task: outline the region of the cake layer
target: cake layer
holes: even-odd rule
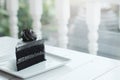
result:
[[[43,40],[36,40],[38,41],[34,41],[26,43],[19,44],[16,48],[16,61],[17,69],[18,71],[33,65],[37,63],[41,62],[45,60],[45,53]]]

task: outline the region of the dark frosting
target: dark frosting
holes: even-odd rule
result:
[[[25,42],[28,42],[36,40],[37,38],[34,32],[30,29],[24,29],[21,33],[22,40]]]

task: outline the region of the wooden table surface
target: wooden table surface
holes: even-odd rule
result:
[[[49,71],[42,74],[37,75],[33,77],[24,80],[120,80],[120,61],[103,57],[93,55],[84,53],[82,52],[73,51],[73,50],[64,49],[56,47],[45,45],[45,48],[46,52],[50,52],[50,53],[66,57],[71,59],[72,60],[65,65],[56,69],[52,70]],[[0,40],[0,51],[1,49],[5,49],[5,47],[3,48],[2,45],[6,46],[6,50],[2,50],[5,52],[9,51],[10,53],[11,51],[15,53],[14,49],[18,40],[8,37],[1,37]],[[17,78],[1,71],[0,72],[0,80],[19,80],[19,78]],[[2,55],[3,53],[4,52],[0,52]],[[9,50],[10,49],[12,50]]]

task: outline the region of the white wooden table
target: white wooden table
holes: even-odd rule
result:
[[[59,48],[46,45],[45,50],[46,48],[46,52],[51,52],[49,53],[55,54],[66,57],[71,59],[71,61],[67,64],[66,65],[56,69],[46,72],[42,74],[37,75],[28,79],[25,80],[120,80],[120,61],[106,58],[98,56],[88,54],[82,53],[84,52],[79,52],[71,50]],[[0,49],[4,48],[2,47],[3,45],[6,46],[6,50],[10,49],[12,49],[8,51],[10,52],[15,49],[14,48],[17,42],[17,40],[12,38],[6,37],[1,37],[0,40]],[[19,79],[12,76],[7,74],[0,71],[0,80],[17,80]],[[0,52],[1,55],[3,53],[1,52]]]

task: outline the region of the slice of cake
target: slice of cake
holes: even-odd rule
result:
[[[33,65],[40,62],[45,61],[45,52],[44,41],[42,40],[35,40],[37,39],[36,36],[33,31],[28,29],[24,29],[21,34],[22,40],[22,41],[17,44],[16,51],[16,61],[17,71],[24,69]]]

